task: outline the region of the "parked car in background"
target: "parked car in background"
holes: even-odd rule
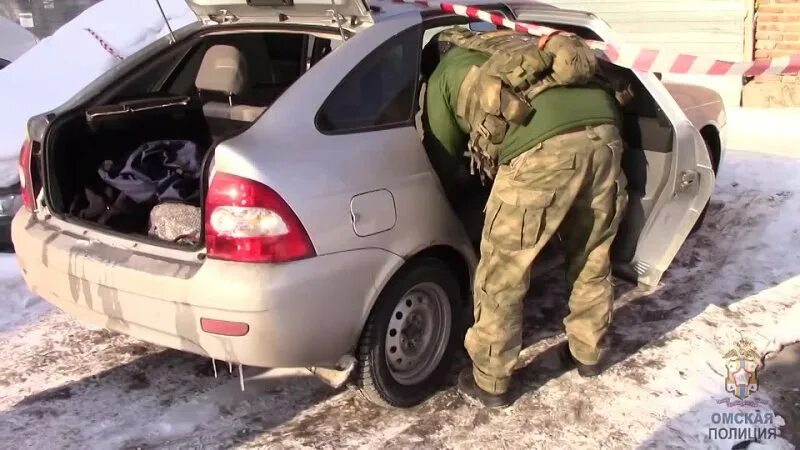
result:
[[[37,37],[19,25],[0,16],[0,71],[39,42]],[[0,187],[0,247],[8,247],[11,243],[10,232],[11,220],[22,204],[20,194],[21,190],[19,182],[12,185]],[[10,107],[0,99],[0,107]]]
[[[469,26],[468,19],[423,6],[381,1],[344,0],[328,3],[314,0],[274,1],[190,0],[202,22],[175,33],[176,43],[164,38],[129,58],[56,110],[32,119],[20,159],[25,205],[13,221],[13,236],[25,280],[32,290],[68,313],[92,323],[154,343],[244,365],[264,367],[313,367],[353,371],[365,396],[378,403],[399,406],[414,405],[442,385],[471,315],[471,284],[481,227],[467,227],[470,210],[463,215],[450,205],[423,148],[418,120],[423,87],[419,74],[420,51],[432,35],[454,25]],[[654,74],[619,69],[632,85],[636,99],[624,110],[625,170],[629,180],[630,204],[614,249],[615,268],[634,282],[656,286],[707,205],[724,148],[725,114],[719,95],[705,88],[663,85]],[[158,166],[158,161],[189,166],[197,191],[187,193],[167,227],[196,220],[197,229],[167,240],[148,227],[148,210],[126,200],[147,188],[144,176],[167,180],[171,169]],[[563,28],[594,40],[617,39],[607,24],[591,14],[523,3],[499,4],[480,5],[514,19]],[[137,151],[143,147],[159,156],[140,166]],[[472,211],[482,212],[485,196],[475,194]]]
[[[2,69],[35,45],[39,41],[36,36],[21,26],[3,17],[0,17],[0,69]]]

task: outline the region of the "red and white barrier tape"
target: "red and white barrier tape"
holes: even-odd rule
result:
[[[602,52],[602,57],[617,65],[639,71],[648,72],[721,76],[752,76],[766,74],[800,74],[800,54],[774,59],[761,59],[750,62],[733,62],[704,58],[693,55],[673,53],[659,50],[641,48],[617,42],[588,41],[592,47]],[[476,19],[536,36],[552,34],[558,30],[549,27],[512,21],[500,15],[487,12],[474,7],[445,2],[440,2],[421,0],[394,0],[401,3],[406,3],[439,9],[443,11],[472,19]]]
[[[704,58],[693,55],[673,53],[654,49],[647,49],[616,42],[589,41],[590,46],[601,52],[603,57],[609,61],[620,66],[643,72],[656,72],[676,74],[687,74],[721,76],[752,76],[766,74],[800,74],[800,54],[774,59],[760,59],[750,62],[734,62]],[[474,7],[445,2],[440,2],[421,0],[393,0],[398,2],[438,8],[445,12],[494,24],[536,36],[549,35],[559,30],[549,27],[512,21],[499,14],[494,14]],[[92,29],[85,28],[111,56],[119,60],[125,59]]]
[[[93,30],[89,28],[84,28],[100,45],[106,52],[116,59],[120,60],[120,61],[125,59],[109,44]]]

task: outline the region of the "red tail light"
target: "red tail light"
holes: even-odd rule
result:
[[[32,145],[30,140],[26,138],[21,149],[19,159],[19,174],[21,189],[22,190],[21,194],[23,202],[25,208],[31,211],[35,211],[35,203],[34,192],[31,168],[32,150]]]
[[[315,255],[309,236],[297,217],[291,209],[277,193],[263,184],[244,178],[225,173],[216,173],[213,178],[206,198],[205,227],[206,246],[209,258],[246,262],[283,262],[311,257]]]

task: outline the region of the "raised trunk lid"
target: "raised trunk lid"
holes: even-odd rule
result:
[[[203,22],[213,24],[244,22],[263,22],[268,23],[285,22],[289,20],[296,22],[334,24],[338,22],[343,28],[353,29],[365,24],[373,24],[373,19],[368,5],[365,0],[186,0],[189,5]]]

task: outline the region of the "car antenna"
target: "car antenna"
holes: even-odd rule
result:
[[[172,28],[160,2],[160,0],[155,0],[156,3],[163,18],[169,32],[170,36],[170,43],[173,44],[176,42],[176,39]]]

